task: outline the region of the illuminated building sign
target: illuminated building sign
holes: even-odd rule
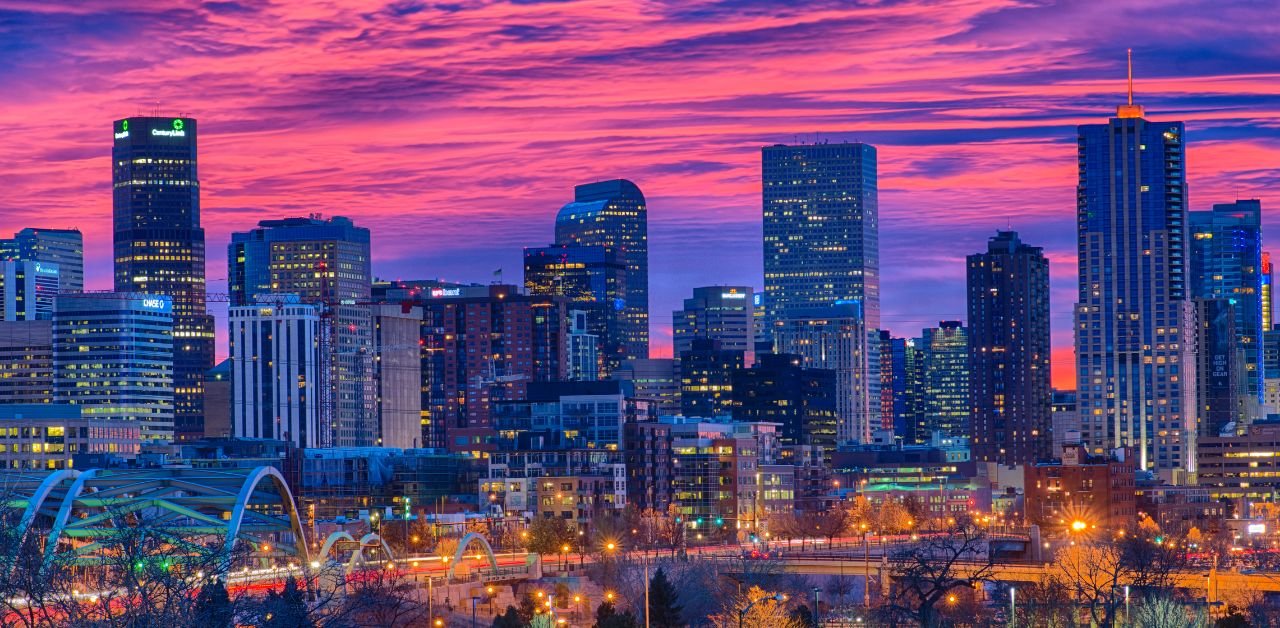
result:
[[[722,299],[746,299],[746,293],[733,292],[725,292],[721,294]]]
[[[432,298],[450,297],[456,297],[461,296],[461,288],[433,288],[429,291]]]
[[[121,127],[120,131],[114,134],[115,139],[124,139],[129,137],[128,126],[128,119],[121,122]]]
[[[35,272],[39,274],[58,275],[59,273],[59,268],[55,265],[43,265],[37,261],[34,266]]]
[[[176,137],[185,137],[185,124],[183,120],[179,119],[174,119],[171,124],[172,130],[152,129],[151,135],[155,136]]]
[[[142,307],[149,309],[165,309],[165,300],[158,298],[145,298],[140,301]]]

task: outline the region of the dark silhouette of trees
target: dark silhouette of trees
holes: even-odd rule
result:
[[[683,628],[685,624],[681,617],[682,608],[679,602],[679,595],[675,588],[669,580],[663,568],[659,567],[654,573],[650,581],[649,594],[649,621],[651,628]]]

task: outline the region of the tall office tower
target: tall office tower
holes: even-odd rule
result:
[[[567,379],[571,381],[592,381],[600,379],[599,337],[594,334],[590,333],[589,318],[589,312],[581,310],[571,310],[569,314],[568,345],[568,368]]]
[[[780,424],[779,441],[784,448],[799,445],[820,447],[828,463],[837,443],[836,372],[828,369],[804,368],[802,356],[784,354],[762,354],[753,367],[736,371],[733,376],[733,417],[736,422],[760,422]]]
[[[1262,325],[1263,332],[1273,329],[1273,284],[1274,276],[1270,253],[1265,251],[1261,255],[1261,290],[1260,294]]]
[[[417,448],[422,446],[421,391],[421,308],[396,305],[373,305],[374,359],[374,381],[377,388],[375,400],[379,433],[379,446],[397,448]]]
[[[1259,200],[1240,200],[1233,203],[1215,204],[1211,211],[1196,211],[1187,213],[1190,231],[1190,297],[1198,299],[1225,299],[1234,310],[1236,343],[1243,355],[1246,376],[1239,393],[1249,397],[1240,401],[1243,406],[1258,404],[1262,393],[1262,333],[1264,329],[1264,270],[1261,229],[1261,204]],[[1244,412],[1250,415],[1255,413],[1246,408]]]
[[[804,367],[828,369],[836,371],[837,412],[838,418],[837,443],[871,443],[872,423],[879,426],[879,381],[868,362],[868,337],[864,313],[859,302],[853,301],[819,308],[791,310],[786,317],[775,322],[773,331],[777,352],[802,356]]]
[[[1002,464],[1032,464],[1050,457],[1052,392],[1050,373],[1050,348],[1049,264],[1041,248],[1027,245],[1012,231],[1001,231],[989,240],[986,252],[967,256],[970,393],[972,413],[970,434],[971,454],[974,460],[998,462]]]
[[[327,432],[319,435],[321,446],[349,447],[375,445],[379,434],[374,403],[372,320],[370,309],[371,286],[369,229],[355,226],[349,218],[337,216],[326,219],[315,217],[260,221],[258,229],[233,234],[228,250],[228,280],[232,306],[253,305],[259,295],[297,294],[302,303],[321,305],[320,343],[322,355],[329,366],[318,371],[318,401],[321,417],[332,417]]]
[[[259,304],[229,307],[231,377],[232,433],[235,437],[287,440],[300,448],[314,448],[322,446],[325,427],[318,400],[319,374],[323,367],[323,358],[320,352],[320,313],[319,306],[301,303],[283,296],[273,301],[269,295],[262,295]]]
[[[0,404],[25,404],[52,403],[54,382],[52,322],[47,320],[0,321]]]
[[[644,195],[632,181],[617,179],[575,186],[575,200],[561,208],[556,216],[555,235],[556,243],[564,245],[603,246],[613,249],[626,268],[622,333],[625,359],[648,358],[649,334],[647,211]]]
[[[611,379],[627,382],[632,386],[632,394],[635,398],[651,402],[651,413],[655,416],[665,416],[679,413],[681,409],[680,392],[680,383],[677,377],[676,358],[651,358],[647,359],[626,361],[619,370],[610,375]]]
[[[909,338],[893,338],[891,342],[891,378],[893,409],[893,431],[897,440],[905,444],[927,444],[931,439],[926,427],[927,399],[924,389],[924,352],[919,348],[917,339]]]
[[[1132,89],[1128,104],[1119,106],[1116,116],[1105,123],[1078,126],[1079,181],[1077,189],[1079,292],[1074,317],[1079,412],[1082,443],[1095,455],[1117,447],[1132,447],[1138,458],[1138,468],[1159,470],[1169,480],[1176,470],[1195,471],[1195,369],[1190,331],[1194,315],[1188,296],[1184,123],[1147,121],[1140,106],[1132,104]]]
[[[627,267],[613,248],[605,246],[564,244],[524,249],[524,283],[527,294],[565,297],[574,309],[587,313],[588,331],[599,338],[603,372],[607,375],[628,358],[628,338],[626,328]]]
[[[901,435],[894,431],[895,423],[894,419],[893,364],[893,338],[891,332],[884,330],[872,331],[872,340],[876,347],[876,359],[878,363],[879,385],[879,395],[878,399],[879,423],[877,429]]]
[[[922,392],[925,402],[924,431],[916,436],[927,441],[932,437],[967,437],[970,432],[971,408],[970,403],[969,346],[968,331],[960,321],[941,321],[938,327],[924,329],[918,345],[921,351],[922,363],[921,376]]]
[[[178,440],[203,438],[204,373],[214,365],[214,318],[206,313],[205,236],[200,219],[200,193],[197,164],[197,120],[189,118],[133,117],[115,121],[112,160],[114,238],[114,284],[116,293],[160,294],[172,298],[174,369],[173,375],[175,436]]]
[[[694,288],[692,297],[683,300],[683,309],[673,312],[673,354],[678,357],[692,348],[694,340],[700,338],[718,340],[724,350],[743,351],[746,364],[752,364],[755,347],[755,326],[752,288],[748,286],[711,286]]]
[[[762,148],[764,241],[764,289],[769,327],[799,311],[855,299],[863,305],[866,329],[880,329],[880,278],[878,246],[878,212],[876,148],[862,143],[791,145],[778,145]]]
[[[60,292],[60,279],[59,268],[56,264],[45,262],[0,260],[0,321],[48,320],[52,318],[55,297]]]
[[[1271,415],[1280,414],[1280,329],[1272,329],[1263,332],[1264,360],[1263,368],[1264,374],[1264,386],[1263,407],[1260,413],[1268,420],[1272,420]]]
[[[687,349],[681,353],[679,361],[681,414],[688,417],[712,417],[731,414],[733,405],[732,390],[733,373],[744,367],[744,352],[740,349],[726,349],[720,341],[707,338],[694,338]]]
[[[522,295],[516,286],[494,285],[449,289],[438,296],[420,295],[412,304],[421,307],[423,441],[426,446],[479,454],[493,450],[493,403],[524,399],[529,382],[539,381],[539,373],[550,374],[547,366],[540,363],[549,355],[555,354],[557,379],[564,379],[565,367],[563,330],[567,328],[567,306],[561,297]],[[556,343],[554,347],[543,346],[550,342]]]
[[[54,401],[84,406],[83,414],[106,419],[134,422],[141,427],[143,439],[152,442],[172,441],[174,437],[174,317],[172,299],[163,295],[112,293],[108,294],[62,294],[56,298],[53,325]]]
[[[1197,436],[1217,437],[1227,428],[1244,430],[1250,417],[1258,412],[1259,402],[1246,392],[1248,379],[1254,374],[1249,370],[1238,332],[1238,310],[1229,299],[1197,299],[1191,300],[1195,308],[1196,333],[1189,335],[1195,343],[1193,355],[1196,361],[1195,397],[1196,401]]]
[[[83,240],[81,232],[77,229],[59,229],[25,228],[15,234],[13,239],[0,240],[0,259],[18,261],[28,261],[57,265],[60,271],[61,292],[82,292],[84,284],[83,275]]]

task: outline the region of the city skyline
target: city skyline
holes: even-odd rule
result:
[[[622,176],[644,188],[650,212],[654,353],[666,356],[671,342],[665,317],[693,287],[718,283],[760,286],[758,148],[798,138],[869,141],[879,152],[884,326],[903,336],[964,315],[963,260],[997,230],[1011,226],[1051,258],[1055,385],[1068,386],[1072,374],[1070,311],[1075,284],[1073,185],[1075,124],[1102,122],[1123,98],[1123,46],[1134,47],[1138,95],[1152,119],[1186,121],[1191,211],[1254,196],[1266,203],[1280,142],[1270,125],[1280,113],[1271,43],[1239,25],[1264,22],[1265,10],[1223,9],[1207,19],[1189,4],[1178,27],[1139,24],[1114,40],[1116,26],[1088,30],[1090,7],[997,10],[999,3],[968,5],[927,15],[908,5],[845,10],[833,4],[796,12],[740,12],[721,3],[685,3],[605,12],[601,4],[495,5],[446,11],[412,3],[327,15],[302,7],[278,20],[247,5],[224,3],[205,9],[162,11],[42,7],[38,10],[0,9],[5,49],[15,61],[4,76],[22,96],[0,118],[8,137],[0,158],[22,166],[5,174],[0,227],[78,227],[86,233],[87,289],[110,288],[109,121],[155,108],[201,119],[202,209],[211,269],[221,269],[230,232],[252,229],[260,217],[344,214],[373,231],[376,276],[487,281],[497,266],[516,284],[522,248],[551,241],[551,223],[569,185]],[[690,242],[724,249],[730,261],[709,267],[685,264]],[[830,37],[857,32],[860,40],[838,54],[822,47]],[[131,37],[159,37],[164,46],[122,55]],[[736,50],[765,52],[739,69],[723,66]],[[912,58],[898,58],[895,48],[906,33],[921,40]],[[634,81],[637,90],[591,87],[605,76]],[[324,48],[342,53],[340,65],[304,59]],[[464,43],[479,32],[505,43],[484,48]],[[1037,45],[1020,33],[1028,22],[1042,26]],[[224,291],[222,272],[209,271],[210,291]],[[559,71],[552,59],[574,58],[574,73]],[[245,142],[273,145],[271,150],[243,151]],[[589,34],[574,21],[593,19]]]

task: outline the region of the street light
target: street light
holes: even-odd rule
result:
[[[1081,520],[1077,519],[1071,523],[1071,527],[1072,531],[1077,532],[1081,532],[1087,529],[1088,525],[1087,523]]]
[[[1016,588],[1010,586],[1010,596],[1011,608],[1010,623],[1009,621],[1010,628],[1016,628]]]

